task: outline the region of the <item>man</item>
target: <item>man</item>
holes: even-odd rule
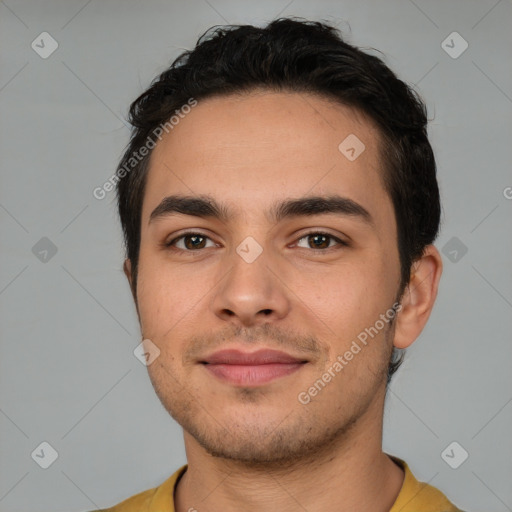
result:
[[[443,265],[434,243],[439,228],[440,208],[435,161],[426,133],[426,113],[422,101],[379,60],[342,41],[336,30],[325,24],[283,18],[261,28],[251,26],[227,27],[201,37],[195,49],[184,53],[131,105],[132,138],[116,173],[119,211],[128,252],[124,267],[136,303],[150,379],[163,406],[183,428],[188,463],[159,486],[132,497],[108,510],[170,512],[292,511],[325,512],[446,512],[458,510],[440,491],[415,479],[405,462],[382,452],[383,409],[388,381],[401,362],[401,350],[411,345],[423,329],[434,306]]]

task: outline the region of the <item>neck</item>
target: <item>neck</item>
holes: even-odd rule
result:
[[[382,450],[382,409],[373,412],[369,410],[349,430],[342,433],[331,443],[312,456],[300,459],[283,467],[250,467],[240,462],[211,456],[185,431],[185,437],[188,465],[188,469],[179,482],[175,494],[175,512],[187,512],[192,509],[201,512],[213,511],[234,512],[242,509],[246,512],[261,512],[269,510],[288,512],[303,510],[310,512],[346,512],[356,510],[363,512],[388,512],[395,501],[403,482],[404,472]]]

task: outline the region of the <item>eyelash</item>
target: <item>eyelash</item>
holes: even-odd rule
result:
[[[174,246],[176,242],[188,236],[194,236],[194,235],[211,240],[211,238],[199,232],[191,231],[184,233],[168,242],[165,242],[162,244],[164,248],[176,251],[192,253],[193,252],[200,252],[202,249],[193,250],[176,248]],[[312,231],[304,234],[296,241],[298,242],[312,235],[317,235],[324,236],[333,240],[340,246],[345,247],[349,247],[348,243],[340,239],[329,233],[324,232],[320,231]],[[336,247],[335,246],[322,249],[314,248],[307,248],[311,251],[318,252],[326,252]]]

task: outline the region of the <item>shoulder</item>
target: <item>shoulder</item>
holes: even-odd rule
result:
[[[101,509],[97,512],[174,512],[174,492],[176,484],[179,479],[187,469],[187,464],[179,469],[159,486],[149,489],[132,496],[117,504],[109,508]]]
[[[391,456],[392,460],[404,470],[405,475],[401,490],[390,512],[463,512],[458,508],[438,489],[430,484],[418,481],[414,476],[405,461]]]

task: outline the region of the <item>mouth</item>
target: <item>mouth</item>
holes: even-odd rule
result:
[[[289,355],[283,352],[272,350],[261,350],[250,353],[234,350],[222,350],[207,357],[203,360],[199,361],[209,373],[222,381],[235,385],[247,387],[255,387],[292,374],[301,369],[309,361]]]

